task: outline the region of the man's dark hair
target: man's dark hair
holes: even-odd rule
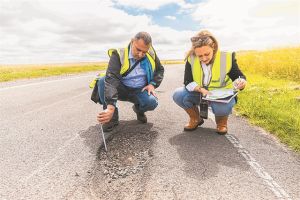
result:
[[[145,45],[149,45],[153,42],[152,41],[150,34],[146,32],[140,32],[138,33],[134,36],[134,40],[137,40],[142,39],[144,41]]]

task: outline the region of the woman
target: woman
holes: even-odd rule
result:
[[[209,31],[201,31],[195,36],[191,38],[192,46],[186,57],[184,80],[185,87],[177,88],[173,95],[173,100],[188,113],[190,119],[187,125],[185,125],[184,130],[189,131],[195,130],[199,126],[203,124],[204,120],[200,117],[198,107],[201,97],[208,94],[209,90],[221,88],[233,88],[233,84],[236,89],[243,90],[246,84],[246,78],[239,68],[235,58],[235,53],[221,52],[218,49],[218,43],[215,37]],[[233,106],[238,102],[234,97],[229,103],[209,102],[209,106],[212,108],[212,112],[214,113],[217,126],[217,133],[222,134],[227,134],[227,125],[228,115],[231,114]]]

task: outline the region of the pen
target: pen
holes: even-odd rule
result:
[[[102,124],[100,125],[101,129],[102,137],[104,145],[105,150],[107,153],[107,148],[106,141],[103,129]]]

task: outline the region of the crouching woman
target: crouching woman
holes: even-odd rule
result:
[[[218,43],[215,37],[209,31],[201,31],[195,36],[191,38],[192,47],[188,53],[186,59],[184,77],[184,86],[176,89],[173,95],[173,99],[177,105],[184,109],[189,116],[189,122],[184,126],[184,130],[189,131],[194,130],[205,122],[200,116],[198,106],[201,100],[201,97],[208,94],[209,90],[221,88],[232,88],[234,83],[236,89],[242,90],[246,85],[246,78],[239,68],[235,57],[235,53],[225,52],[220,52],[218,48]],[[214,113],[217,126],[216,132],[220,134],[227,134],[227,123],[229,114],[231,114],[233,106],[237,103],[237,99],[233,98],[229,103],[209,102],[209,105]]]

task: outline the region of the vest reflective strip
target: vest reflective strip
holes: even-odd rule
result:
[[[124,62],[124,57],[125,53],[124,55],[124,49],[118,49],[118,53],[120,57],[121,66],[122,65],[123,65],[125,61]]]
[[[223,52],[221,52],[220,59],[220,81],[221,79],[220,84],[221,88],[222,87],[226,86],[225,80],[226,74],[227,58],[227,53]]]
[[[223,65],[221,63],[221,53],[218,51],[217,51],[213,65],[211,73],[213,74],[211,74],[212,78],[211,76],[211,81],[210,85],[214,85],[220,83],[220,80],[223,80],[219,78],[221,77],[222,67]]]
[[[129,63],[128,52],[128,48],[121,48],[119,52],[121,64],[122,65],[121,68],[120,73],[121,75],[125,73],[129,68]]]
[[[211,81],[209,85],[209,88],[216,88],[225,87],[231,84],[232,80],[228,77],[227,72],[228,74],[231,69],[232,63],[232,53],[222,52],[218,51],[216,54],[212,69],[212,76]],[[199,58],[195,56],[191,56],[187,59],[191,64],[192,69],[193,79],[198,85],[203,86],[203,75],[202,68],[200,64]]]

